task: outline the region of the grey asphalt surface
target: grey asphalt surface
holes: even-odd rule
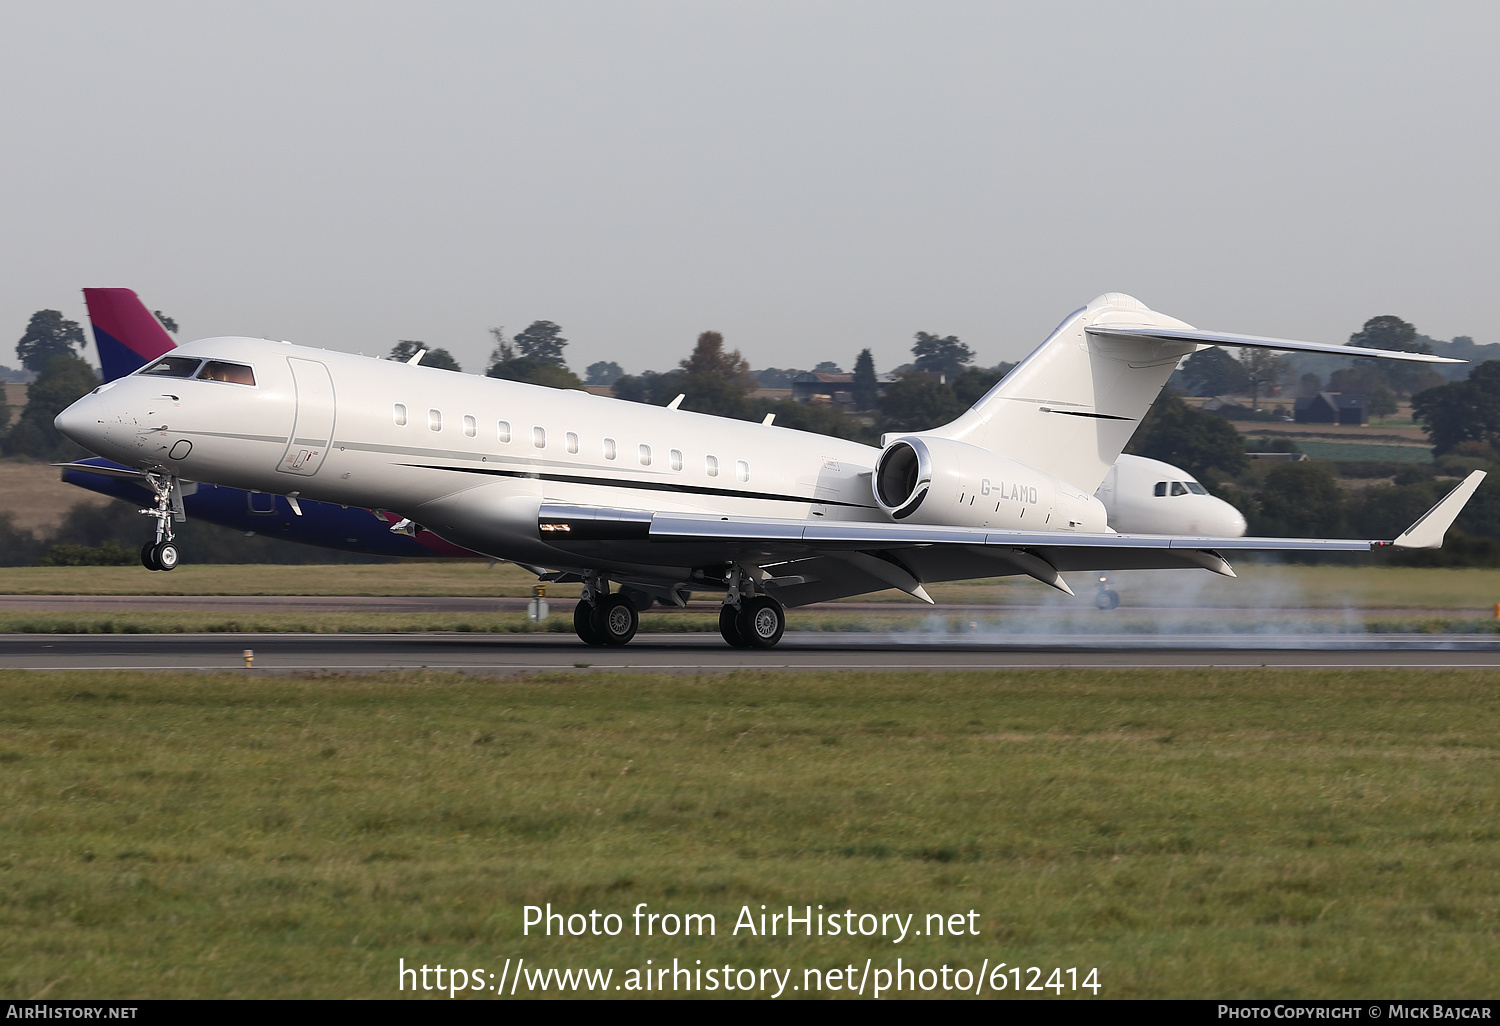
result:
[[[1500,668],[1500,637],[1489,635],[1203,635],[1153,636],[1102,635],[1053,639],[923,635],[788,633],[777,648],[767,651],[730,650],[718,637],[704,634],[648,634],[621,648],[590,648],[568,635],[383,634],[377,635],[223,634],[111,635],[0,635],[0,669],[99,670],[111,669],[243,671],[243,650],[254,651],[254,672],[366,672],[420,668],[486,673],[592,669],[685,672],[773,669],[889,671],[964,670],[997,671],[1044,667],[1148,668],[1189,667],[1388,668]]]

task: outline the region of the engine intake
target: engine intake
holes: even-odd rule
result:
[[[896,520],[906,519],[919,508],[931,488],[933,463],[930,451],[921,438],[899,438],[887,446],[878,458],[874,472],[874,489],[876,501],[887,514]]]

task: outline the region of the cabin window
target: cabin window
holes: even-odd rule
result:
[[[1172,482],[1171,487],[1171,496],[1178,496],[1188,494],[1188,488],[1181,482]]]
[[[617,457],[617,446],[615,440],[611,438],[605,438],[603,441],[603,449],[604,457],[609,460],[615,460]]]
[[[405,404],[399,403],[393,404],[393,421],[396,426],[403,427],[407,426],[407,408]]]
[[[743,460],[738,460],[736,463],[736,473],[737,479],[741,482],[749,482],[750,476],[748,462]]]
[[[1157,482],[1154,488],[1154,495],[1157,497],[1163,497],[1167,495],[1167,482]]]
[[[207,362],[197,376],[201,380],[206,380],[254,386],[256,382],[252,368],[248,365],[212,360]]]
[[[579,437],[575,432],[566,432],[566,449],[569,454],[576,454],[580,451]]]
[[[682,471],[684,463],[682,451],[673,448],[670,452],[670,466],[673,471]]]
[[[546,444],[546,434],[544,428],[538,426],[533,428],[533,446],[539,449],[545,448]]]
[[[1188,481],[1187,486],[1188,490],[1194,494],[1204,495],[1208,494],[1204,486],[1195,481]]]
[[[639,461],[642,466],[650,466],[652,463],[652,454],[650,446],[642,443],[639,447]]]
[[[428,421],[429,429],[434,432],[440,432],[442,429],[442,416],[441,412],[435,409],[429,409],[428,414]]]
[[[498,440],[502,443],[509,443],[511,440],[511,425],[506,421],[499,421],[497,427],[497,432]]]
[[[708,477],[717,477],[719,472],[719,462],[716,456],[708,455],[705,460],[705,468]]]
[[[197,370],[201,360],[194,358],[175,356],[167,356],[144,368],[139,373],[144,375],[161,376],[175,378],[191,378]]]
[[[477,422],[475,417],[467,415],[463,416],[463,433],[466,437],[473,438],[477,436]]]

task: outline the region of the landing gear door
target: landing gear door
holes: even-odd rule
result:
[[[325,364],[315,361],[289,357],[288,361],[293,375],[296,395],[296,413],[291,439],[278,468],[280,472],[309,477],[315,474],[321,465],[331,444],[335,415],[335,400],[332,379]]]

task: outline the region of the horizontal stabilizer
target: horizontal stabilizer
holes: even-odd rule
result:
[[[1196,330],[1185,330],[1148,326],[1135,327],[1110,324],[1089,325],[1085,330],[1092,336],[1125,340],[1149,340],[1161,342],[1195,343],[1202,346],[1227,346],[1330,354],[1433,364],[1463,363],[1467,361],[1426,354],[1331,344],[1318,343]]]
[[[1440,549],[1447,531],[1486,475],[1484,471],[1473,471],[1453,490],[1393,541],[1393,547]]]

